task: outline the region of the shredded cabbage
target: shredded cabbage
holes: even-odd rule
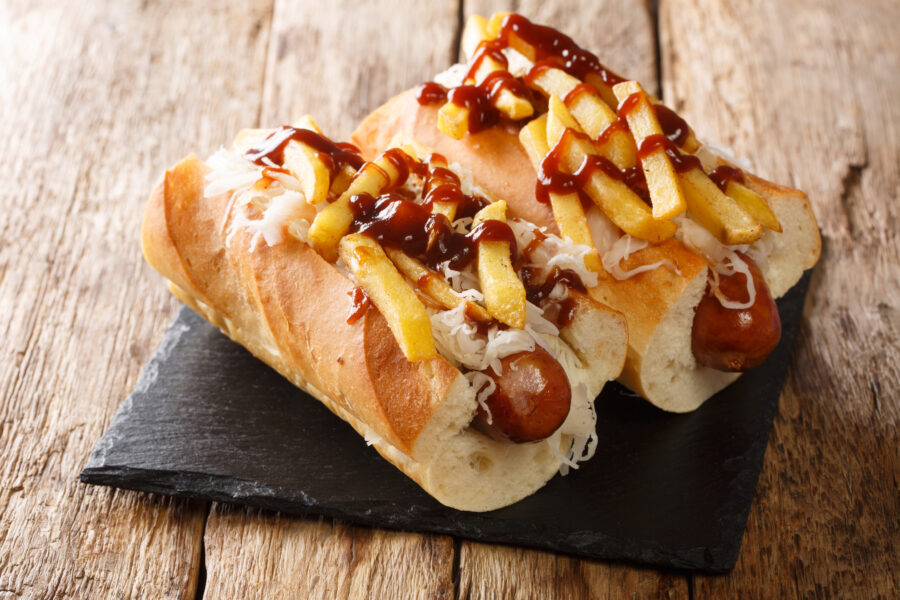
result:
[[[642,265],[626,271],[621,270],[620,262],[627,259],[633,253],[645,248],[650,244],[645,240],[635,238],[624,233],[602,257],[603,268],[617,280],[625,280],[640,273],[654,270],[662,266],[667,265],[678,272],[677,266],[669,260],[665,259],[649,264]]]
[[[704,256],[711,266],[711,287],[714,294],[723,307],[730,309],[744,309],[749,308],[755,303],[756,293],[754,281],[748,265],[736,252],[747,251],[748,246],[736,246],[730,247],[722,243],[703,227],[686,217],[682,216],[675,219],[678,226],[676,238],[688,247]],[[748,299],[745,303],[726,298],[719,288],[719,275],[732,275],[736,273],[741,273],[745,275]]]

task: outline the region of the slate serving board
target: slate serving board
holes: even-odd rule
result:
[[[375,526],[448,534],[481,541],[515,544],[595,558],[622,559],[660,566],[722,573],[734,567],[811,277],[809,273],[778,303],[783,322],[782,342],[764,364],[748,373],[689,415],[662,413],[618,384],[608,384],[597,401],[599,446],[594,458],[566,477],[557,476],[534,495],[504,509],[481,514],[461,512],[440,505],[370,448],[352,428],[187,308],[181,310],[134,389],[95,448],[80,478],[83,482],[181,496],[243,503],[289,513],[323,515]]]

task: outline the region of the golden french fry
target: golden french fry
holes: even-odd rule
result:
[[[332,195],[339,196],[345,192],[357,171],[349,165],[344,165],[342,169],[333,178],[329,192]]]
[[[236,136],[232,143],[232,149],[239,154],[244,154],[273,131],[269,129],[242,129]]]
[[[617,106],[618,102],[616,94],[614,93],[613,88],[609,85],[596,73],[588,73],[585,78],[585,82],[588,83],[597,89],[601,97],[608,106],[613,107]]]
[[[488,21],[479,15],[471,14],[466,22],[461,39],[461,49],[467,61],[471,58],[481,41],[492,38],[488,34],[487,29]]]
[[[512,327],[520,329],[524,328],[526,313],[526,294],[524,286],[513,269],[509,243],[504,241],[491,241],[483,240],[478,243],[478,275],[487,311],[497,320]],[[474,216],[473,227],[490,220],[506,221],[506,202],[498,201],[483,208]]]
[[[507,205],[505,201],[497,201],[486,206],[477,212],[473,219],[472,228],[488,220],[497,220],[505,223],[506,219]]]
[[[284,167],[290,170],[299,180],[307,202],[314,205],[327,200],[330,184],[330,172],[315,149],[301,142],[290,140],[284,149]]]
[[[452,309],[462,304],[466,304],[466,313],[473,319],[487,323],[493,319],[484,308],[455,294],[450,285],[439,275],[429,269],[417,260],[397,249],[385,247],[385,252],[397,268],[401,272],[430,298],[446,309]]]
[[[729,181],[726,187],[726,194],[730,197],[753,218],[762,225],[767,228],[778,232],[782,232],[782,228],[776,216],[763,198],[755,192],[737,181]]]
[[[532,115],[534,111],[533,107],[529,101],[504,88],[493,103],[496,108],[504,115],[513,120],[518,120],[526,118]],[[474,75],[474,80],[467,80],[466,84],[480,84],[493,72],[506,70],[506,66],[494,59],[489,55],[484,55]]]
[[[561,99],[554,95],[550,95],[548,104],[547,136],[547,144],[552,147],[556,145],[567,128],[577,133],[583,133],[581,128],[569,111]]]
[[[761,226],[736,202],[723,193],[713,181],[700,169],[692,169],[680,174],[687,201],[687,206],[693,218],[722,242],[729,245],[754,243],[762,234]]]
[[[658,219],[670,219],[684,212],[686,208],[686,203],[677,174],[664,148],[660,147],[643,157],[641,162],[653,206],[653,216]],[[648,137],[664,134],[650,100],[637,81],[627,81],[614,86],[613,90],[621,102],[633,94],[637,94],[637,104],[627,112],[626,118],[632,133],[639,147]]]
[[[693,130],[689,128],[687,136],[681,145],[681,149],[688,153],[695,154],[702,144],[699,141],[695,136]],[[653,105],[657,105],[662,104],[661,100],[647,93],[648,98]]]
[[[673,236],[678,227],[671,221],[655,219],[647,205],[628,186],[624,181],[610,176],[601,169],[597,169],[592,172],[583,189],[600,209],[622,230],[632,236],[652,242],[658,242]],[[590,142],[566,134],[560,142],[562,144],[560,166],[568,172],[575,172],[584,161],[586,156],[594,152],[593,146]]]
[[[297,120],[293,126],[294,128],[299,129],[304,129],[313,131],[319,135],[323,135],[320,128],[314,120],[311,115],[307,114]]]
[[[602,272],[602,262],[599,253],[595,247],[581,200],[577,193],[562,195],[549,193],[551,208],[556,222],[562,237],[576,244],[590,246],[593,250],[585,255],[584,261],[587,268],[596,272]]]
[[[381,154],[374,161],[364,164],[339,198],[317,214],[310,227],[308,234],[310,244],[329,262],[336,261],[338,254],[338,245],[342,237],[348,232],[354,217],[350,205],[350,199],[353,195],[364,194],[376,195],[398,178],[399,174],[393,163]]]
[[[595,140],[599,139],[610,126],[618,120],[614,110],[607,105],[598,93],[590,90],[578,91],[566,107],[585,133]],[[636,151],[635,144],[628,131],[616,128],[609,133],[600,149],[600,154],[612,161],[620,169],[630,168],[636,165]],[[553,68],[545,68],[530,83],[547,97],[555,95],[564,100],[582,82],[561,69]]]
[[[550,151],[546,133],[548,116],[545,112],[539,117],[531,121],[520,129],[519,136],[520,142],[536,171],[538,170],[543,159]]]
[[[469,125],[469,111],[466,107],[462,107],[448,101],[440,109],[438,115],[438,129],[443,133],[454,139],[462,139],[468,131]]]
[[[577,244],[589,245],[593,248],[594,244],[580,198],[578,194],[561,195],[550,192],[549,197],[555,220],[562,236]],[[539,121],[549,118],[544,114],[521,129],[519,135],[520,141],[536,170],[549,151],[545,129],[545,124]],[[585,264],[589,269],[599,272],[603,266],[598,251],[594,251],[585,256]]]
[[[350,234],[341,239],[339,247],[340,255],[370,299],[382,314],[407,359],[413,361],[431,358],[436,355],[429,317],[425,307],[389,259],[379,243],[363,234]]]
[[[499,36],[502,25],[504,19],[512,13],[508,12],[497,12],[491,16],[486,25],[486,31],[488,38],[486,39],[494,39]]]

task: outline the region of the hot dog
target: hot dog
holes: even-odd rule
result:
[[[727,309],[710,290],[704,295],[695,312],[692,330],[692,352],[699,363],[717,370],[742,372],[761,364],[777,345],[781,334],[781,325],[779,313],[759,268],[750,257],[740,254],[741,259],[749,266],[755,292],[755,299],[747,309]],[[718,275],[718,287],[726,297],[739,298],[747,294],[746,273],[735,273],[730,275]]]
[[[556,360],[543,349],[539,348],[532,352],[517,353],[506,357],[501,361],[503,368],[501,374],[491,376],[497,387],[486,399],[484,406],[479,408],[474,425],[481,431],[496,439],[505,439],[517,443],[533,442],[546,438],[562,425],[570,411],[571,388],[565,372]]]
[[[690,412],[748,368],[758,365],[778,343],[781,327],[772,299],[781,296],[817,261],[821,245],[815,218],[804,193],[766,181],[724,159],[721,151],[701,144],[683,119],[640,88],[604,67],[596,57],[562,34],[517,15],[495,15],[489,20],[472,17],[462,40],[469,62],[448,71],[441,84],[429,83],[396,96],[364,119],[351,138],[364,153],[399,132],[416,137],[449,158],[471,168],[484,187],[508,200],[510,211],[552,231],[592,245],[604,262],[590,295],[625,314],[629,328],[629,354],[620,381],[666,411]],[[447,92],[465,89],[465,96],[481,96],[484,102],[457,103]],[[517,119],[510,118],[511,109],[519,110]]]
[[[539,306],[525,302],[526,290],[510,263],[542,271],[541,265],[517,252],[517,240],[535,226],[515,219],[504,221],[504,204],[468,182],[470,173],[449,168],[445,161],[418,146],[390,147],[367,162],[349,145],[333,143],[308,118],[300,126],[242,132],[229,150],[223,149],[205,161],[190,156],[168,171],[147,202],[142,229],[142,244],[147,262],[168,279],[172,293],[350,424],[386,458],[444,504],[466,510],[491,510],[533,493],[559,470],[586,458],[592,450],[593,400],[605,381],[615,377],[625,361],[626,337],[624,317],[571,287]],[[565,319],[550,313],[560,304],[568,305]]]

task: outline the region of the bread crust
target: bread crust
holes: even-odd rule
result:
[[[735,374],[716,371],[699,365],[690,351],[690,335],[694,313],[705,289],[708,270],[706,260],[676,240],[668,240],[635,253],[623,263],[623,269],[667,259],[677,266],[679,273],[665,267],[642,273],[622,281],[602,277],[598,286],[590,290],[592,297],[625,314],[629,331],[628,358],[619,380],[665,411],[684,412],[696,409],[710,396],[737,378]],[[550,207],[535,200],[535,170],[518,141],[516,132],[496,127],[456,140],[441,133],[437,127],[438,105],[418,105],[414,88],[397,95],[365,118],[350,138],[367,156],[400,132],[412,137],[471,170],[476,180],[489,191],[507,201],[511,213],[558,233]],[[775,184],[747,173],[747,185],[765,197],[786,230],[782,235],[766,230],[762,241],[769,250],[769,262],[760,267],[774,297],[782,296],[818,260],[821,244],[818,228],[807,197],[803,192]]]
[[[169,170],[149,197],[142,226],[142,245],[147,262],[169,280],[172,291],[200,314],[298,386],[313,395],[365,437],[386,458],[444,504],[466,510],[489,510],[512,503],[536,491],[556,472],[560,464],[559,452],[570,442],[558,433],[540,443],[519,445],[493,442],[468,427],[477,405],[466,378],[442,357],[414,362],[407,361],[379,310],[371,309],[352,325],[347,323],[354,284],[308,246],[290,237],[270,247],[243,228],[229,229],[231,194],[204,197],[206,164],[191,155]],[[594,311],[579,310],[575,319],[598,318],[621,337],[619,349],[600,348],[604,353],[585,361],[608,375],[596,381],[592,392],[597,394],[605,381],[615,376],[624,362],[624,319],[586,297],[580,301]],[[592,349],[583,344],[582,353]]]

